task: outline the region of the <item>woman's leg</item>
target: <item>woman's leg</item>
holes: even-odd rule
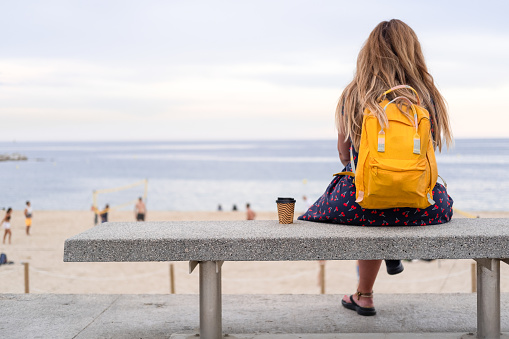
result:
[[[382,260],[358,260],[359,270],[359,281],[357,291],[363,294],[368,294],[372,292],[375,281],[382,262]],[[360,306],[365,307],[374,307],[373,297],[360,297],[358,300],[356,295],[354,294],[353,298],[356,303]],[[350,303],[350,296],[345,295],[343,298],[346,302]]]

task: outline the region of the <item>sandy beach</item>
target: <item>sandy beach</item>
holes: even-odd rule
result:
[[[29,262],[30,293],[34,293],[155,294],[170,293],[170,263],[63,263],[63,246],[66,239],[93,226],[93,214],[89,211],[35,211],[30,236],[25,235],[23,211],[14,211],[12,218],[12,244],[0,244],[0,253],[6,253],[8,258],[13,264],[0,266],[0,293],[24,293],[24,262]],[[318,281],[319,265],[316,261],[296,262],[226,262],[223,266],[223,294],[317,294],[321,292]],[[383,265],[375,286],[375,293],[470,293],[472,289],[472,260],[435,260],[430,262],[420,261],[404,262],[405,272],[396,276],[388,276]],[[325,265],[325,293],[337,294],[354,292],[356,285],[356,261],[327,261]],[[245,220],[245,212],[177,212],[149,211],[147,220],[153,221],[174,220]],[[188,262],[174,262],[175,290],[178,294],[198,294],[198,272],[188,273]],[[110,221],[127,221],[134,220],[133,212],[111,211]],[[509,265],[502,265],[501,292],[509,292]],[[509,213],[468,212],[481,217],[509,217]],[[257,212],[257,219],[277,220],[276,212]],[[455,218],[463,217],[456,213]]]

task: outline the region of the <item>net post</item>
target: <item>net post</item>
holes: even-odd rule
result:
[[[174,264],[172,263],[170,263],[169,271],[170,275],[170,292],[171,294],[175,294],[175,281],[174,268]]]
[[[22,262],[22,263],[24,266],[24,292],[25,294],[29,294],[29,263],[27,262]]]

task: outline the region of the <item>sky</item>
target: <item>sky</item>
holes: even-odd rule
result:
[[[294,1],[159,1],[151,0],[135,1],[81,0],[67,1],[22,1],[0,0],[0,141],[110,141],[335,139],[334,110],[342,90],[353,78],[358,52],[371,31],[379,22],[397,17],[412,27],[420,39],[429,70],[448,104],[455,138],[490,138],[509,137],[509,42],[509,1]]]

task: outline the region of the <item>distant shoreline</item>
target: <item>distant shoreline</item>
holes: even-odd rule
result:
[[[0,154],[0,161],[24,161],[28,159],[27,156],[17,153],[13,153],[11,154]]]

